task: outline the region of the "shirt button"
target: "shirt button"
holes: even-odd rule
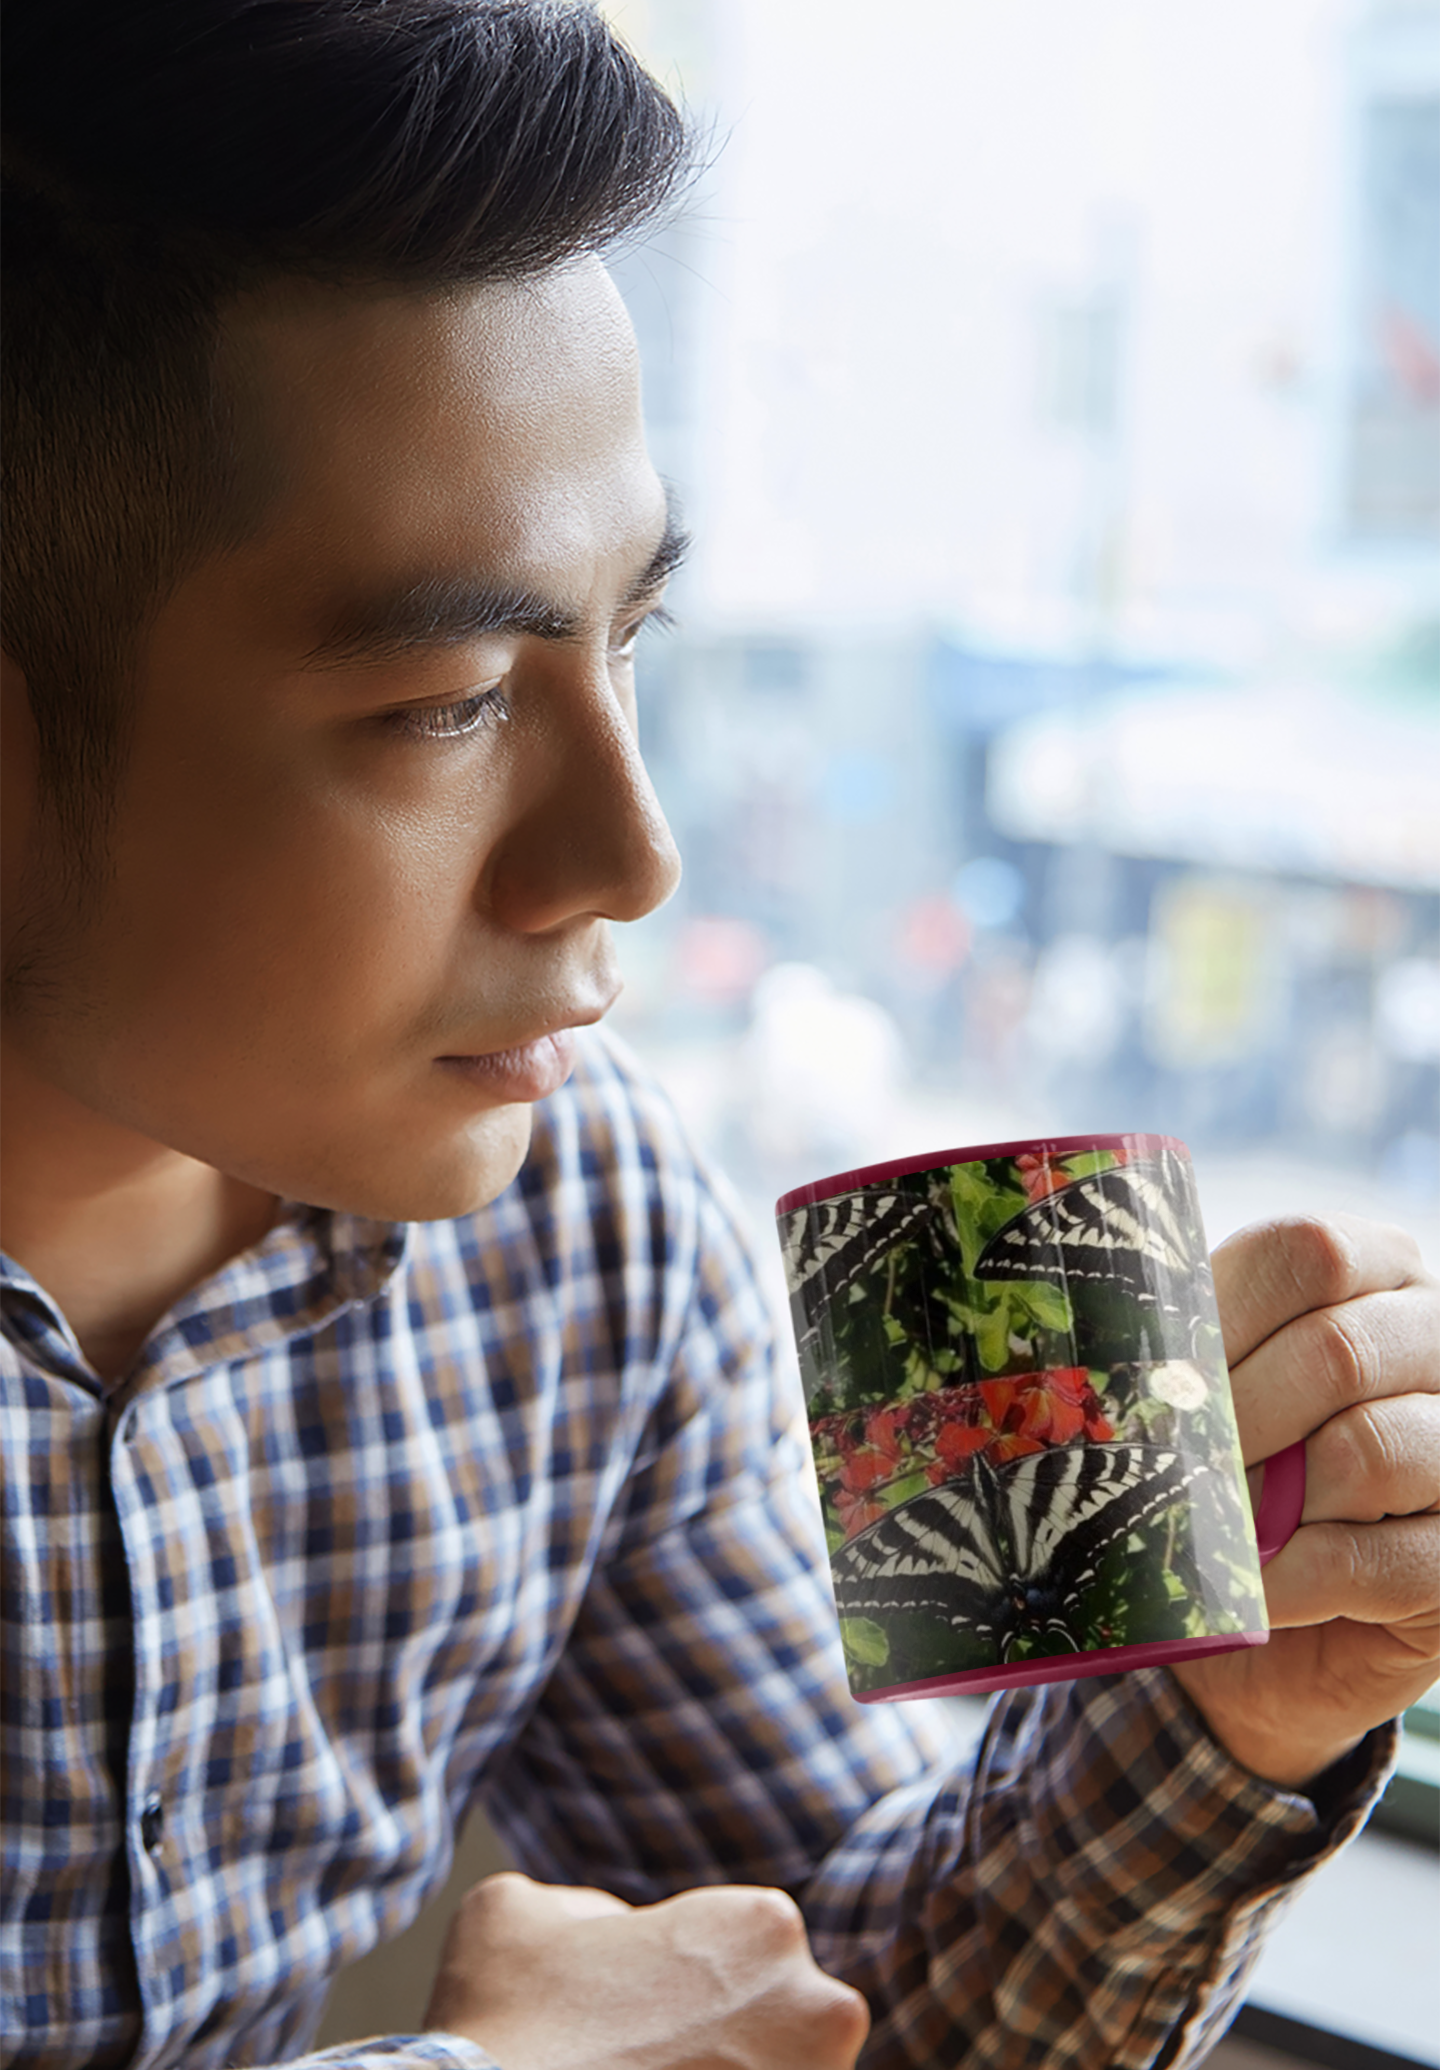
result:
[[[163,1843],[165,1818],[163,1801],[159,1793],[153,1791],[147,1795],[142,1807],[139,1826],[141,1840],[146,1852],[152,1855],[158,1852]]]

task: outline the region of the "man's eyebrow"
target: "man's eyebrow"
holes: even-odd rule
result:
[[[353,600],[335,613],[321,638],[299,658],[302,668],[335,668],[358,662],[389,660],[420,649],[450,647],[495,634],[523,634],[556,642],[575,639],[583,629],[583,616],[525,588],[461,576],[432,575]],[[663,534],[644,568],[624,593],[620,608],[630,608],[646,600],[682,562],[691,542],[680,518],[674,494],[667,490],[667,512]]]

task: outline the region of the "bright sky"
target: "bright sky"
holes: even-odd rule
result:
[[[688,252],[704,357],[698,473],[706,506],[700,584],[719,617],[795,619],[1035,616],[1037,603],[1073,591],[1075,554],[1084,538],[1113,529],[1127,594],[1173,606],[1199,592],[1242,611],[1307,575],[1323,520],[1333,399],[1346,352],[1342,222],[1348,189],[1346,40],[1357,0],[1083,0],[909,0],[881,26],[871,0],[617,0],[611,11],[665,75],[673,53],[693,97],[717,103],[727,136]],[[1108,450],[1046,424],[1041,405],[1052,313],[1109,285],[1128,300],[1124,410]]]

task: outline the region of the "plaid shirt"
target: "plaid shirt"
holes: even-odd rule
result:
[[[1,1362],[5,1485],[3,2027],[15,2065],[214,2065],[294,2059],[316,2030],[332,1973],[404,1927],[447,1872],[455,1829],[477,1795],[523,1867],[541,1880],[596,1883],[639,1903],[713,1880],[780,1885],[800,1898],[820,1965],[861,1985],[875,2012],[867,2065],[1180,2065],[1203,2057],[1296,1879],[1358,1828],[1385,1774],[1394,1732],[1375,1733],[1316,1803],[1260,1784],[1220,1752],[1162,1671],[1012,1693],[995,1702],[978,1756],[961,1764],[924,1711],[856,1706],[846,1686],[793,1365],[775,1366],[766,1304],[725,1196],[699,1169],[669,1106],[613,1038],[593,1032],[573,1082],[539,1108],[528,1162],[493,1206],[453,1221],[391,1226],[288,1202],[267,1236],[176,1304],[108,1399],[45,1291],[6,1260]],[[435,2033],[365,2041],[313,2061],[489,2064],[481,2048]]]

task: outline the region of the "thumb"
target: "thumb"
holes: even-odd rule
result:
[[[565,1916],[578,1919],[611,1916],[635,1909],[625,1901],[598,1888],[586,1886],[536,1886],[548,1891],[558,1910]]]
[[[517,1871],[497,1872],[478,1881],[467,1896],[487,1908],[498,1906],[507,1914],[528,1913],[536,1917],[580,1919],[613,1916],[633,1909],[626,1901],[593,1886],[545,1885]]]

